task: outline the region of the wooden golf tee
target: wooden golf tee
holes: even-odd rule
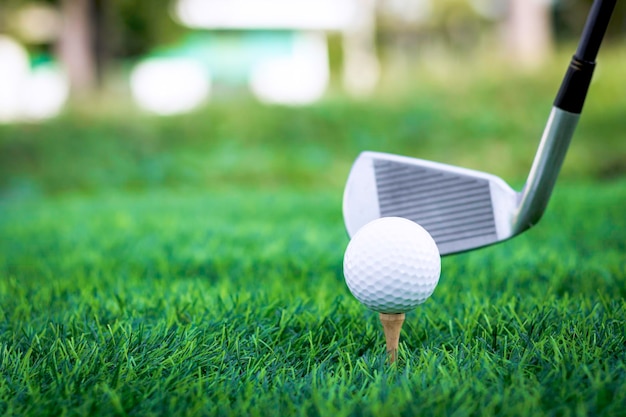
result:
[[[386,341],[387,352],[390,364],[395,362],[397,358],[399,339],[402,326],[405,319],[405,313],[393,314],[383,313],[379,313],[379,317],[382,324]]]

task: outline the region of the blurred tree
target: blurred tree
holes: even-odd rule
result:
[[[93,43],[96,31],[90,8],[94,0],[61,0],[62,26],[58,42],[58,54],[68,74],[72,95],[89,93],[95,88],[97,79],[96,52]]]
[[[555,0],[554,11],[553,15],[555,30],[555,35],[558,40],[566,40],[572,38],[577,38],[580,34],[593,0]],[[616,39],[624,39],[624,34],[626,34],[626,2],[619,0],[616,4],[612,19],[607,32],[607,40]]]
[[[380,14],[377,22],[382,48],[399,43],[405,56],[415,54],[416,46],[435,45],[455,54],[468,53],[480,47],[485,36],[501,21],[506,35],[507,51],[513,51],[521,60],[538,61],[550,49],[551,39],[562,40],[576,39],[579,35],[593,0],[377,0]],[[156,46],[173,42],[186,30],[173,19],[170,12],[172,0],[0,0],[0,33],[10,32],[15,21],[13,12],[28,4],[41,3],[51,5],[63,12],[64,22],[57,45],[34,45],[45,52],[56,50],[69,70],[74,92],[89,91],[97,87],[107,66],[121,59],[131,59],[146,53]],[[619,1],[607,37],[622,37],[626,31],[626,2]],[[28,45],[32,52],[33,45]]]
[[[178,24],[171,16],[171,7],[173,0],[100,0],[107,4],[103,12],[107,21],[104,31],[107,41],[107,51],[110,55],[120,58],[134,57],[144,54],[157,45],[171,42],[177,39],[185,29]]]
[[[170,16],[170,0],[60,0],[64,15],[69,18],[66,24],[68,28],[68,36],[84,38],[81,43],[89,46],[90,54],[85,51],[82,53],[81,66],[84,70],[84,75],[76,73],[72,84],[80,91],[86,91],[96,84],[101,84],[104,72],[108,65],[114,60],[136,57],[146,53],[156,45],[174,40],[183,30]],[[71,11],[72,2],[88,3],[88,7],[82,7],[82,15]],[[79,29],[82,25],[80,21],[84,22],[85,31]],[[76,44],[76,55],[80,54]],[[75,38],[72,42],[79,44]],[[65,62],[71,64],[66,57]]]
[[[519,68],[533,68],[539,66],[550,54],[557,42],[575,42],[580,35],[593,0],[379,0],[379,16],[378,21],[380,48],[390,64],[399,68],[410,67],[414,61],[422,59],[429,50],[440,56],[455,56],[471,54],[480,50],[502,50],[504,56]],[[618,2],[607,36],[608,43],[612,39],[623,39],[626,32],[626,2]]]
[[[62,25],[59,36],[52,48],[56,53],[68,72],[73,93],[77,95],[93,92],[99,85],[106,67],[114,60],[138,56],[145,53],[158,44],[171,41],[181,34],[183,28],[174,21],[170,14],[171,0],[6,0],[0,0],[0,32],[12,32],[12,16],[25,6],[36,3],[52,5],[59,10],[62,16]]]
[[[551,0],[509,0],[508,12],[503,22],[503,37],[505,50],[514,63],[526,68],[538,67],[550,54],[553,48],[553,35],[551,9]]]

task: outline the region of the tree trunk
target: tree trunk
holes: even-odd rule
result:
[[[356,96],[366,96],[374,90],[379,80],[380,72],[380,64],[377,57],[375,41],[376,17],[375,11],[376,0],[361,0],[354,3],[358,5],[354,19],[350,27],[343,31],[343,83],[348,92]]]
[[[58,46],[60,59],[68,75],[72,94],[76,96],[84,96],[94,91],[97,80],[95,56],[93,48],[93,29],[90,17],[91,0],[61,0],[63,22]]]
[[[509,14],[504,27],[504,45],[506,53],[510,56],[513,62],[525,68],[535,68],[542,64],[552,51],[553,45],[550,1],[544,0],[510,0]]]

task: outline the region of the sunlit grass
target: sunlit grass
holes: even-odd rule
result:
[[[287,190],[276,193],[255,191],[114,193],[93,197],[67,197],[2,205],[0,220],[0,371],[0,408],[6,415],[149,415],[422,415],[619,414],[626,403],[626,367],[624,359],[626,307],[625,220],[621,203],[626,197],[624,181],[611,184],[562,185],[539,227],[507,243],[444,260],[441,281],[432,298],[406,318],[397,366],[386,366],[382,333],[377,317],[351,297],[342,279],[341,262],[347,240],[339,213],[340,197],[336,193]]]

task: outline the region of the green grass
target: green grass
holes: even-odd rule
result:
[[[477,251],[442,259],[442,279],[430,300],[406,316],[397,364],[388,367],[379,318],[352,298],[342,278],[342,256],[348,241],[341,216],[341,191],[351,163],[360,150],[371,149],[402,153],[482,169],[520,185],[531,162],[561,71],[509,78],[494,71],[484,78],[453,78],[447,90],[436,78],[359,103],[335,97],[310,108],[263,107],[249,102],[218,103],[191,115],[159,120],[123,109],[76,110],[43,125],[0,126],[0,416],[276,415],[343,416],[626,415],[626,187],[624,95],[615,92],[623,86],[623,56],[616,52],[611,65],[599,72],[548,211],[538,226],[511,241]]]
[[[340,198],[336,193],[284,190],[278,194],[255,191],[189,193],[168,191],[79,197],[75,196],[3,205],[0,220],[0,332],[1,350],[0,411],[6,415],[368,415],[623,415],[626,404],[626,259],[626,221],[621,203],[626,199],[626,181],[598,185],[562,185],[540,226],[512,241],[480,251],[443,259],[441,282],[431,299],[408,316],[403,330],[399,363],[391,368],[385,364],[384,341],[377,317],[351,297],[342,279],[341,264],[346,241],[339,212]]]

